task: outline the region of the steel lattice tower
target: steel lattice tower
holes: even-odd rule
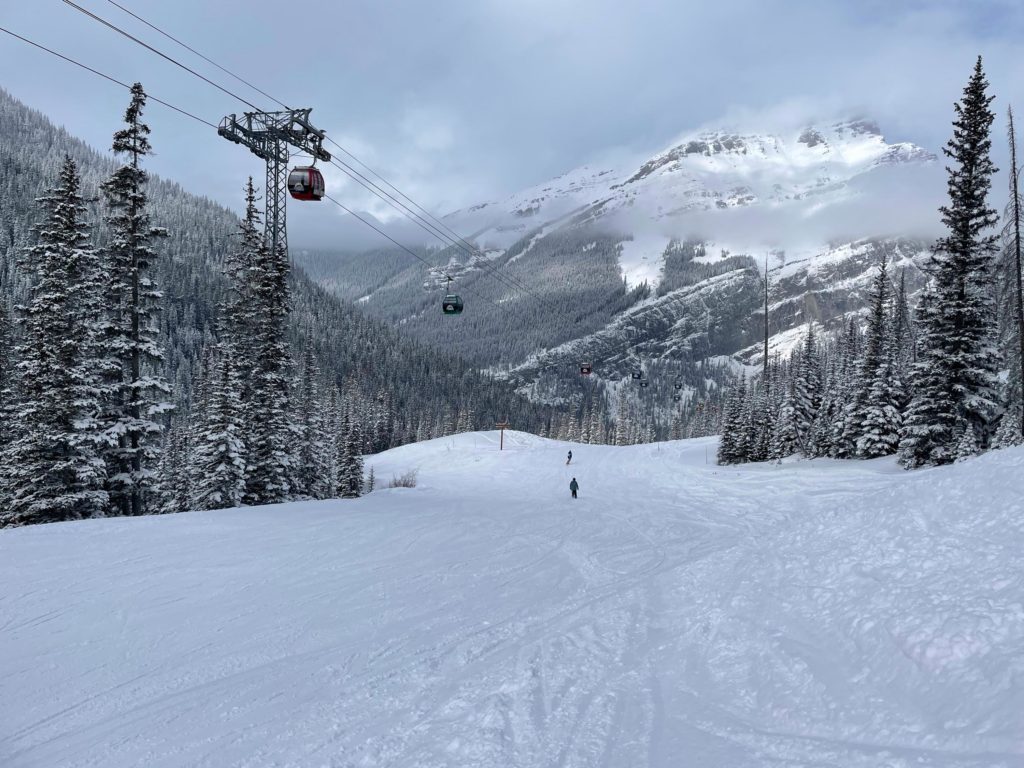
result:
[[[291,146],[324,162],[331,161],[331,155],[323,149],[324,132],[314,127],[309,120],[311,108],[273,112],[246,112],[240,119],[233,114],[223,119],[218,128],[219,135],[235,143],[243,145],[266,162],[265,244],[272,251],[281,248],[287,256],[287,234],[286,215],[288,166]]]

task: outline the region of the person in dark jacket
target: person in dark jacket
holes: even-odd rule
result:
[[[567,461],[566,463],[567,465],[571,463],[572,457],[572,453],[571,449],[568,453]]]
[[[569,486],[573,499],[577,498],[577,494],[579,487],[579,485],[576,478],[572,478],[572,480]]]

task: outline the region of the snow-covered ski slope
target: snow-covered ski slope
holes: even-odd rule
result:
[[[497,433],[476,433],[409,446],[370,459],[379,480],[418,467],[419,487],[378,491],[358,501],[320,502],[149,518],[93,521],[0,531],[0,764],[6,768],[81,766],[120,768],[369,766],[880,767],[1024,766],[1024,450],[1000,451],[953,467],[906,473],[887,460],[860,463],[819,461],[733,468],[713,466],[713,439],[621,448],[573,445],[574,465],[565,467],[566,444],[507,432],[505,452],[497,452]],[[572,475],[581,483],[580,499],[571,501],[567,487]]]

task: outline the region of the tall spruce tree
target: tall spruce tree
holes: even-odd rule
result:
[[[161,295],[155,280],[157,254],[151,243],[167,234],[166,230],[151,226],[146,188],[147,176],[140,160],[153,152],[148,138],[151,129],[141,120],[147,97],[138,82],[131,87],[131,99],[124,118],[125,126],[114,134],[112,149],[116,156],[126,156],[127,161],[101,186],[107,206],[110,238],[104,252],[107,280],[105,301],[106,315],[102,337],[106,378],[105,406],[103,419],[110,446],[104,454],[109,473],[108,485],[115,513],[139,516],[147,511],[148,498],[156,480],[162,426],[159,416],[171,408],[167,400],[170,389],[162,375],[164,357],[159,336],[158,315]]]
[[[363,484],[363,460],[358,447],[360,437],[357,424],[354,420],[350,409],[347,403],[344,407],[337,444],[338,456],[336,464],[338,473],[337,482],[339,493],[342,498],[355,498],[361,495]]]
[[[864,354],[861,361],[860,382],[864,390],[859,400],[863,408],[859,418],[861,428],[857,440],[857,455],[863,458],[872,458],[894,454],[898,447],[901,422],[901,385],[897,363],[896,334],[889,329],[898,327],[899,317],[889,317],[891,290],[886,256],[884,252],[870,292],[870,309],[865,337]]]
[[[255,327],[251,397],[247,415],[250,420],[249,471],[247,481],[247,500],[254,505],[284,502],[291,498],[293,481],[292,430],[290,399],[290,372],[292,367],[286,335],[288,314],[290,310],[289,269],[287,253],[283,248],[270,249],[261,243],[252,266],[252,297],[255,315]]]
[[[15,525],[103,516],[109,499],[104,489],[105,469],[99,450],[102,437],[97,420],[99,408],[95,361],[96,312],[100,287],[100,268],[84,218],[85,208],[77,166],[69,156],[64,158],[55,187],[37,201],[45,216],[35,229],[37,244],[27,249],[20,265],[30,282],[30,300],[18,309],[23,331],[17,354],[17,407],[13,411],[16,437],[5,456],[6,504],[0,511],[0,525]]]
[[[248,445],[252,444],[254,425],[251,410],[253,395],[253,375],[260,324],[258,311],[260,306],[255,289],[255,280],[258,275],[259,260],[263,254],[263,239],[260,229],[260,214],[257,205],[257,195],[251,176],[244,187],[245,212],[239,225],[235,243],[225,258],[224,271],[229,283],[229,295],[224,308],[224,321],[221,326],[226,332],[229,345],[227,351],[233,358],[233,366],[240,384],[239,396],[243,410],[242,439]]]
[[[811,453],[808,449],[811,438],[811,432],[822,400],[820,363],[814,331],[813,323],[809,323],[803,349],[796,372],[792,395],[794,423],[798,445],[805,455]]]
[[[943,150],[953,163],[947,168],[949,204],[939,209],[948,234],[936,242],[926,270],[931,274],[930,306],[918,316],[920,332],[918,358],[913,375],[914,398],[905,421],[900,446],[900,462],[907,467],[951,462],[964,447],[974,444],[983,450],[988,445],[999,414],[998,371],[1000,366],[993,295],[993,258],[997,248],[997,234],[991,231],[998,218],[995,210],[988,206],[987,198],[996,169],[990,158],[990,130],[994,117],[980,56],[960,102],[956,104],[953,136]],[[961,421],[972,433],[969,439],[962,439],[956,428]]]
[[[208,383],[206,415],[194,449],[193,461],[195,482],[193,509],[216,509],[240,506],[244,495],[246,470],[245,461],[245,448],[242,438],[242,412],[239,390],[240,383],[234,368],[234,357],[225,344],[215,360],[212,378]]]

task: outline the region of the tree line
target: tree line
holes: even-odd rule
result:
[[[366,487],[361,456],[404,443],[476,428],[507,416],[517,428],[538,430],[555,409],[534,406],[454,356],[408,342],[390,328],[337,301],[290,267],[286,253],[268,253],[261,236],[257,192],[250,181],[245,190],[246,212],[240,220],[213,203],[187,195],[175,185],[149,177],[142,165],[151,148],[144,120],[145,92],[136,84],[123,126],[114,136],[115,162],[107,161],[0,91],[0,358],[0,526],[117,515],[132,515],[359,494]]]
[[[873,281],[866,321],[853,318],[836,338],[821,337],[810,324],[802,346],[786,360],[766,361],[765,372],[748,382],[744,377],[726,396],[718,460],[724,464],[777,459],[797,453],[810,457],[869,458],[895,454],[904,468],[948,463],[993,448],[1022,443],[1022,329],[1024,325],[1024,294],[1021,289],[1019,172],[1011,110],[1008,115],[1011,152],[1011,195],[1002,250],[999,246],[998,213],[987,202],[996,168],[991,158],[992,96],[979,58],[960,101],[956,104],[952,137],[946,145],[948,203],[939,210],[946,234],[936,241],[922,269],[929,279],[913,309],[909,305],[904,274],[894,282],[884,253]]]

